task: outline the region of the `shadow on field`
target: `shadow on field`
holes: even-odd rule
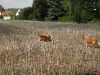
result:
[[[2,33],[6,35],[15,34],[21,35],[19,34],[23,35],[21,34],[25,35],[27,31],[25,28],[19,27],[13,25],[5,24],[0,23],[0,33]]]
[[[100,45],[96,45],[98,46],[93,46],[95,47],[91,46],[91,48],[95,48],[99,49],[100,47]]]

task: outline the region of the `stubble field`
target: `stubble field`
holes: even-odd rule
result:
[[[96,25],[92,25],[80,24],[81,25],[68,23],[52,22],[48,22],[30,21],[6,21],[0,20],[0,75],[100,75],[100,47],[98,46],[94,48],[90,44],[88,48],[85,48],[85,45],[81,37],[84,34],[88,35],[86,36],[91,36],[96,37],[100,42],[100,26]],[[39,39],[37,32],[49,34],[53,35],[54,37],[52,41],[53,42],[40,42]]]

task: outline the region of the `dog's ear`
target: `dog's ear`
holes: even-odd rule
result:
[[[47,35],[49,36],[48,37],[53,38],[55,37],[51,35]]]
[[[48,35],[49,38],[51,38],[51,35]]]
[[[52,39],[51,35],[48,35],[47,40],[48,41],[52,41]]]
[[[40,36],[40,33],[38,31],[38,36]]]
[[[82,35],[82,39],[84,39],[84,35]]]

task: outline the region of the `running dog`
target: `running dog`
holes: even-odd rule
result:
[[[96,38],[92,37],[87,37],[86,35],[82,35],[82,40],[83,38],[85,45],[86,43],[86,49],[88,44],[92,44],[94,48],[95,45],[100,45],[100,43],[98,43],[98,40]]]
[[[40,37],[40,41],[45,41],[43,42],[52,41],[52,36],[47,34],[40,34],[38,31],[38,36]]]

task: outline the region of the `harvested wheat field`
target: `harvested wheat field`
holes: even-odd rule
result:
[[[85,34],[88,36],[92,36],[98,39],[99,42],[100,40],[100,26],[96,25],[91,25],[79,24],[81,25],[68,23],[52,22],[48,22],[30,21],[9,21],[11,20],[6,21],[0,20],[0,75],[100,75],[100,48],[99,46],[93,47],[91,44],[87,49],[84,42],[81,36],[83,35],[81,34]],[[53,36],[54,36],[52,41],[50,42],[44,42],[39,40],[38,32],[52,35]]]

